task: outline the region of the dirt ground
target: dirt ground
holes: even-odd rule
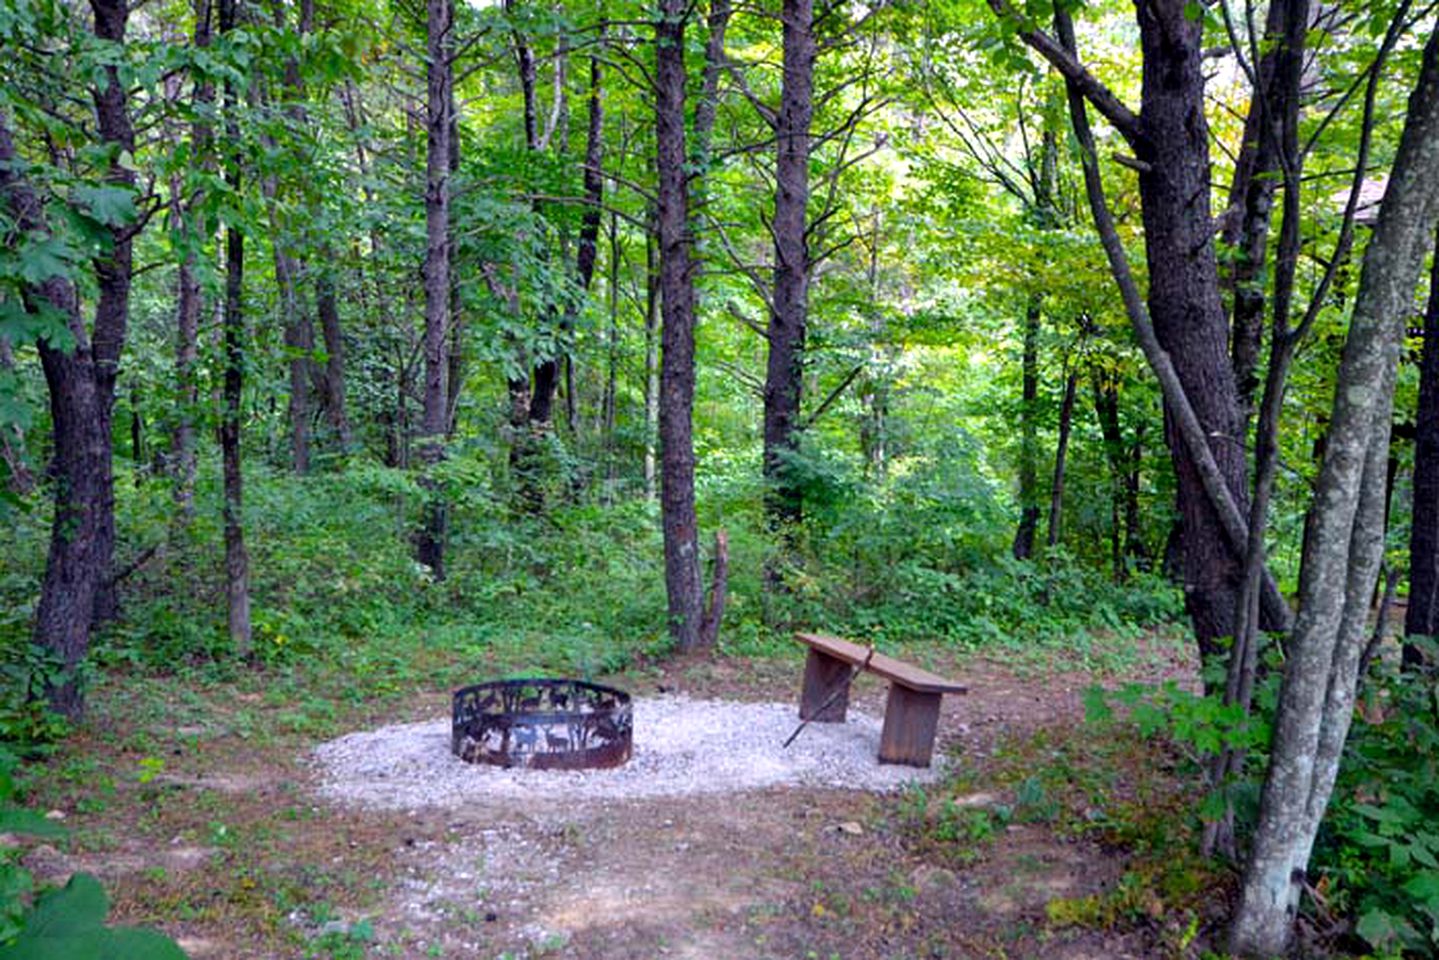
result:
[[[1049,901],[1105,892],[1123,872],[1123,854],[1089,841],[1066,839],[1042,824],[1001,823],[962,864],[936,857],[908,842],[900,823],[905,797],[838,790],[782,789],[638,801],[580,802],[560,795],[473,810],[381,814],[336,808],[318,800],[303,751],[288,759],[245,751],[225,730],[199,730],[147,785],[150,813],[103,841],[79,842],[65,855],[42,844],[26,858],[38,878],[55,881],[78,869],[100,873],[115,894],[117,921],[159,923],[198,960],[272,957],[619,958],[843,958],[1116,958],[1162,955],[1138,937],[1085,928],[1056,929],[1045,918]],[[989,808],[1005,798],[982,788],[993,751],[1044,727],[1073,726],[1082,718],[1081,693],[1094,679],[1081,671],[1054,675],[992,659],[941,660],[925,665],[968,683],[968,695],[945,697],[939,738],[965,783],[982,786],[954,800],[959,807]],[[657,663],[618,679],[638,695],[674,691],[709,698],[789,700],[797,690],[799,661],[694,660]],[[1192,677],[1192,665],[1157,647],[1135,671],[1145,679]],[[851,709],[883,715],[884,683],[865,676],[856,681]],[[447,703],[440,692],[415,706],[415,716],[443,714]],[[105,818],[62,808],[57,813],[82,826]]]

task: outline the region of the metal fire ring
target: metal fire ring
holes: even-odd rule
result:
[[[631,757],[633,725],[631,695],[615,688],[572,679],[527,678],[482,683],[457,690],[453,695],[452,752],[466,762],[539,769],[567,769],[608,768],[622,765]]]

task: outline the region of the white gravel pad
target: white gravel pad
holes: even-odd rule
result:
[[[318,746],[313,755],[320,772],[320,796],[335,802],[375,809],[462,808],[487,799],[552,799],[568,803],[588,799],[635,799],[744,791],[784,785],[877,791],[891,791],[913,781],[933,781],[939,774],[940,754],[930,769],[880,764],[877,759],[881,722],[851,709],[846,723],[810,723],[787,750],[782,745],[799,723],[794,704],[699,700],[673,695],[634,700],[634,754],[625,766],[609,770],[549,771],[504,768],[463,762],[450,752],[450,718],[392,726],[350,734]]]

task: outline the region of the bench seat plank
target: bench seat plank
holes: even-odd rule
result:
[[[867,669],[872,672],[904,687],[920,693],[967,693],[967,687],[910,664],[876,652],[870,660]],[[843,639],[827,635],[800,632],[795,637],[813,649],[856,666],[864,664],[870,648]]]

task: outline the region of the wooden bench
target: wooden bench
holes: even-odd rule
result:
[[[879,753],[879,762],[928,767],[931,761],[942,697],[946,693],[967,693],[967,688],[920,668],[843,639],[819,634],[797,633],[795,638],[809,647],[799,708],[800,719],[814,722],[843,722],[846,717],[850,682],[856,666],[890,680]]]

